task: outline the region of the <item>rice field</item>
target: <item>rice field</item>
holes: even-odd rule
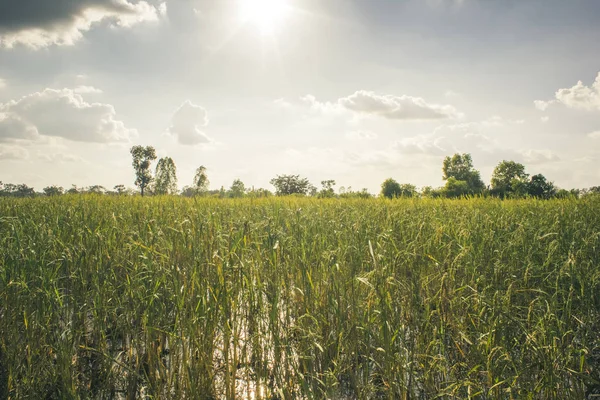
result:
[[[116,197],[87,195],[29,199],[0,199],[0,398],[19,399],[479,399],[585,399],[600,391],[600,197],[546,201],[477,199],[465,200],[354,200],[286,198],[225,200],[208,199]]]

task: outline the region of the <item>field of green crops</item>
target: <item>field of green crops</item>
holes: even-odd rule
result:
[[[188,399],[426,399],[585,399],[600,389],[600,198],[543,201],[455,200],[326,200],[294,198],[251,200],[116,197],[88,195],[30,199],[0,199],[0,398],[20,399],[133,398]]]

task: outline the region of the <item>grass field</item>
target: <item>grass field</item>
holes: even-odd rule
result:
[[[523,399],[583,399],[600,387],[600,198],[543,201],[455,200],[323,200],[294,198],[251,200],[115,197],[92,195],[29,199],[0,199],[0,398],[24,399],[124,398],[331,399],[428,399],[432,398]]]

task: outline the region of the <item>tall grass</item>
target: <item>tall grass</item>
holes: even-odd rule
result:
[[[80,196],[24,200],[0,199],[0,398],[65,399],[86,398],[289,399],[293,398],[422,399],[436,398],[483,399],[582,399],[600,387],[600,200],[509,201],[485,200],[322,200],[300,199],[229,200]]]

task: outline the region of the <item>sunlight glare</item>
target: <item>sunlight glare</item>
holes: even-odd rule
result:
[[[287,5],[285,0],[240,0],[240,12],[242,20],[253,24],[264,34],[272,34],[278,27],[282,25],[289,11],[289,7]]]

